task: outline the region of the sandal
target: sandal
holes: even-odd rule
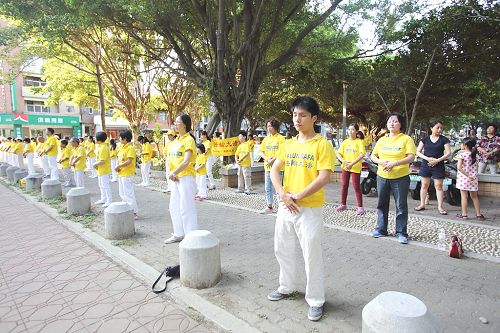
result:
[[[466,219],[468,219],[468,216],[467,215],[463,215],[460,213],[456,215],[457,218]]]
[[[413,209],[416,211],[421,211],[425,210],[425,206],[418,206]]]
[[[439,214],[443,215],[447,215],[448,214],[447,211],[443,210],[438,210],[439,212]]]
[[[484,221],[485,219],[484,215],[482,214],[478,216],[476,216],[477,220]]]

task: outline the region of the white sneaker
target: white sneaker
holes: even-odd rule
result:
[[[183,240],[184,238],[183,236],[179,237],[178,237],[174,235],[172,235],[172,236],[164,241],[165,244],[169,244],[179,242]]]
[[[106,203],[102,200],[99,200],[93,203],[96,205],[102,204]]]
[[[111,179],[110,182],[116,182],[119,180],[115,179]]]

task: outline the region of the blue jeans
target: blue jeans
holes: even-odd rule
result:
[[[265,183],[266,201],[268,206],[273,206],[274,199],[274,195],[275,191],[272,183],[270,175],[270,171],[265,171]],[[281,183],[283,183],[283,172],[280,172],[280,175]]]
[[[409,176],[405,176],[397,179],[386,179],[377,175],[377,191],[378,195],[377,216],[377,231],[383,234],[387,235],[388,219],[390,199],[391,191],[395,201],[396,209],[396,234],[401,234],[407,237],[408,207],[407,200],[410,182]]]

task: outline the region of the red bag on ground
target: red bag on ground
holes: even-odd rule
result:
[[[463,253],[462,244],[461,238],[457,235],[455,235],[451,237],[451,238],[449,250],[449,256],[455,258],[460,258]]]

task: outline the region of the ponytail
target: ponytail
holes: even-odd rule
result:
[[[476,162],[476,158],[478,151],[476,147],[473,147],[471,151],[472,164],[475,164]]]
[[[463,144],[469,148],[471,152],[472,164],[475,164],[476,162],[476,157],[478,152],[476,146],[476,140],[474,139],[469,138],[465,138],[463,142]]]

